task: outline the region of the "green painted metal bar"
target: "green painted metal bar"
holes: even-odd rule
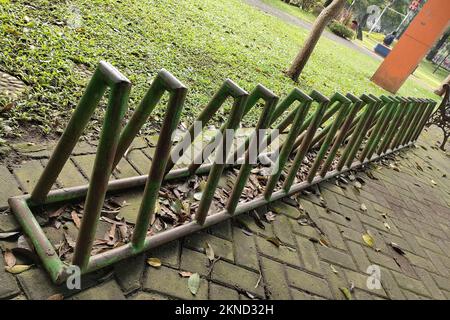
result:
[[[407,109],[404,117],[403,122],[400,127],[396,134],[395,138],[391,144],[390,149],[394,149],[398,147],[405,134],[408,127],[414,114],[415,102],[416,101],[412,98],[407,98],[408,102]]]
[[[278,101],[278,97],[273,93],[262,85],[258,85],[251,93],[248,100],[251,103],[255,103],[260,99],[265,100],[265,105],[255,129],[254,134],[248,143],[244,157],[244,163],[242,164],[230,197],[226,205],[226,209],[229,214],[233,214],[237,206],[242,193],[244,189],[251,171],[253,164],[257,162],[257,155],[259,154],[260,144],[262,140],[260,136],[260,130],[268,128],[273,112]],[[247,102],[248,107],[249,102]]]
[[[392,102],[389,98],[385,96],[381,96],[381,102],[379,102],[379,115],[378,119],[374,119],[373,123],[374,125],[372,130],[369,129],[369,136],[364,148],[361,152],[359,156],[359,161],[364,161],[372,148],[374,147],[377,140],[378,135],[383,124],[385,120],[391,111],[390,106]]]
[[[387,114],[384,118],[380,118],[377,123],[381,123],[381,124],[377,131],[374,131],[375,137],[366,156],[369,160],[375,152],[377,148],[380,144],[380,142],[385,135],[387,127],[388,127],[395,113],[397,105],[397,101],[391,97],[387,97],[386,104],[385,108],[387,109]]]
[[[357,114],[363,105],[363,101],[357,97],[349,93],[345,96],[351,101],[351,104],[348,117],[343,124],[334,142],[324,163],[320,172],[320,176],[324,177],[328,171],[333,161],[336,156],[337,152],[345,138],[349,129],[354,121]]]
[[[321,165],[322,161],[325,156],[336,133],[341,125],[344,121],[348,113],[351,104],[351,100],[350,100],[340,93],[336,93],[331,99],[330,102],[338,101],[341,105],[338,113],[331,126],[327,135],[326,136],[314,161],[307,177],[307,181],[311,183],[315,176],[317,171]],[[311,144],[311,146],[314,146],[314,140]]]
[[[419,126],[418,126],[417,130],[414,134],[412,139],[414,142],[417,141],[418,138],[423,130],[424,127],[434,110],[437,103],[434,100],[428,99],[428,106],[427,110],[424,115]]]
[[[170,81],[164,84],[166,90],[170,92],[170,96],[162,127],[160,131],[158,140],[148,176],[148,179],[144,189],[143,198],[139,210],[132,238],[132,243],[134,247],[138,249],[143,247],[145,238],[148,231],[149,224],[155,212],[156,203],[158,200],[159,190],[164,177],[165,170],[170,154],[172,143],[172,135],[178,125],[187,92],[187,88],[179,81],[175,77],[171,76]]]
[[[53,185],[65,164],[69,158],[72,151],[105,92],[108,87],[119,81],[129,82],[119,71],[106,62],[101,61],[95,71],[80,101],[75,109],[67,126],[59,140],[45,168],[32,192],[32,201],[38,203],[42,203]]]
[[[194,159],[188,167],[189,171],[193,176],[196,172],[203,162],[207,160],[211,154],[219,148],[223,137],[224,137],[227,129],[230,129],[229,122],[230,124],[230,117],[221,127],[219,131]],[[236,105],[236,99],[243,103],[242,95],[244,91],[246,95],[245,102],[247,104],[248,93],[246,92],[229,79],[225,82],[228,95],[234,99],[234,103],[232,109],[232,113]],[[249,104],[250,108],[247,109],[246,104],[242,104],[240,108],[242,109],[240,112],[240,120],[243,116],[254,104]]]
[[[221,175],[225,167],[226,163],[225,164],[230,148],[230,144],[228,140],[232,141],[236,130],[243,115],[245,109],[248,96],[247,92],[239,87],[235,83],[233,91],[235,99],[226,128],[220,142],[220,144],[216,151],[216,159],[210,171],[206,185],[203,193],[195,216],[197,223],[203,226],[213,199],[214,193],[216,189]]]
[[[411,141],[411,138],[413,134],[416,130],[420,120],[424,113],[426,109],[427,103],[427,102],[421,99],[417,99],[417,107],[416,105],[417,110],[410,125],[404,138],[401,142],[401,146],[402,145],[406,144]]]
[[[227,164],[231,164],[238,160],[239,156],[243,154],[249,147],[250,141],[255,134],[259,137],[258,134],[260,129],[267,129],[270,125],[272,118],[273,111],[276,109],[276,105],[278,102],[278,97],[271,92],[271,91],[260,84],[258,84],[255,88],[250,94],[247,100],[247,104],[242,119],[253,108],[260,99],[262,99],[266,102],[256,127],[253,136],[247,136],[245,140],[242,144],[237,147],[234,153],[230,155],[226,162]],[[270,104],[270,115],[262,124],[260,121],[264,115],[264,119],[266,119],[266,111],[267,104]],[[258,141],[258,147],[261,143],[261,141]],[[263,125],[263,127],[258,127],[258,125]]]
[[[300,146],[296,153],[295,157],[284,182],[282,188],[286,192],[288,192],[294,182],[296,176],[305,156],[309,150],[312,140],[324,116],[325,112],[327,108],[330,104],[330,100],[317,91],[313,90],[310,96],[319,103],[317,108],[313,115],[313,117]]]
[[[169,158],[165,171],[166,175],[175,165],[173,159],[180,158],[187,147],[193,145],[195,140],[202,131],[197,132],[195,129],[195,123],[201,124],[201,130],[206,126],[211,119],[229,97],[236,98],[235,85],[233,81],[229,79],[226,79],[207,105],[202,111],[191,126],[189,128],[183,137],[174,147]],[[194,160],[190,167],[190,172],[194,173],[196,171],[203,161],[203,151]],[[223,132],[226,124],[224,124],[219,130],[219,132]],[[213,144],[217,137],[214,137],[210,143]]]
[[[395,132],[398,128],[400,124],[404,114],[406,110],[405,106],[407,103],[407,99],[400,97],[395,97],[396,102],[395,107],[396,109],[388,128],[386,130],[386,134],[381,143],[377,151],[378,155],[379,154],[385,153],[394,136]]]
[[[325,113],[321,119],[321,121],[318,126],[319,127],[325,123],[327,121],[340,109],[341,105],[342,104],[336,103],[333,104],[335,105],[328,106],[326,111],[325,112]],[[296,140],[293,146],[294,150],[297,150],[302,143],[303,140],[306,134],[307,133],[303,131],[311,124],[311,122],[314,118],[314,114],[311,114],[307,119],[302,127],[302,130],[299,132],[303,132]],[[329,126],[328,126],[317,135],[319,135],[319,139],[328,132],[328,130]],[[312,147],[315,144],[311,144]],[[313,140],[314,142],[314,137]]]
[[[372,114],[376,112],[377,108],[377,101],[373,99],[367,95],[362,95],[361,99],[365,105],[364,109],[356,127],[344,151],[343,155],[340,159],[337,165],[337,170],[341,171],[345,164],[351,163],[353,160],[366,133],[367,128]]]
[[[110,83],[111,89],[109,100],[104,119],[100,138],[94,163],[88,192],[85,200],[83,216],[79,231],[73,258],[73,264],[78,266],[82,269],[87,268],[96,230],[107,189],[108,182],[113,168],[114,159],[118,143],[121,124],[127,107],[128,97],[131,87],[131,83],[115,69],[114,80]]]
[[[259,151],[264,151],[278,136],[286,130],[293,121],[296,115],[299,108],[302,108],[302,101],[300,100],[303,94],[298,88],[294,88],[288,95],[286,98],[279,102],[273,114],[270,123],[271,126],[294,102],[299,102],[299,105],[294,108],[270,133],[267,137],[266,136],[261,144],[264,148]]]
[[[298,135],[301,129],[302,125],[305,120],[307,114],[313,100],[311,97],[299,91],[299,96],[296,98],[302,102],[300,107],[296,109],[296,115],[292,125],[286,139],[286,143],[284,143],[276,160],[269,179],[264,191],[264,198],[269,200],[277,183],[285,166],[293,147],[293,143]]]
[[[120,135],[119,141],[113,167],[116,167],[131,144],[136,135],[137,135],[148,119],[151,113],[159,102],[167,89],[178,85],[176,78],[166,70],[162,69],[158,73],[146,94],[138,106],[133,112],[132,116],[125,126]]]
[[[44,267],[54,282],[59,282],[63,277],[64,264],[59,258],[52,244],[48,239],[36,219],[33,213],[30,209],[25,199],[17,198],[10,198],[8,201],[11,209],[25,234],[28,235],[35,251],[43,263]]]

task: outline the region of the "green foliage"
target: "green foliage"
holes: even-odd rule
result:
[[[337,21],[332,21],[328,26],[331,31],[335,34],[343,38],[349,39],[353,39],[355,36],[355,32],[351,29],[349,28],[345,25]]]
[[[305,39],[308,31],[282,21],[249,6],[240,0],[215,1],[211,0],[73,0],[69,2],[45,0],[17,0],[0,6],[0,69],[19,78],[27,84],[30,90],[14,102],[15,106],[10,111],[0,114],[0,124],[9,126],[8,132],[19,132],[20,128],[34,128],[43,135],[62,131],[79,100],[93,71],[100,60],[109,61],[131,80],[133,85],[130,97],[128,117],[144,95],[159,69],[166,68],[190,88],[182,115],[184,123],[190,123],[199,113],[226,78],[231,78],[243,88],[250,92],[259,82],[283,98],[296,86],[307,92],[316,89],[328,96],[337,91],[359,94],[371,92],[376,95],[386,93],[368,80],[378,66],[379,61],[322,37],[300,79],[299,84],[294,83],[283,74]],[[106,98],[94,115],[86,134],[98,135],[106,102]],[[159,125],[166,109],[161,103],[152,114],[142,132],[148,132]],[[412,82],[407,82],[399,94],[427,97],[427,91]],[[255,124],[260,112],[256,107],[246,118],[245,125]],[[228,113],[222,110],[215,119],[216,124],[225,120]],[[228,103],[223,110],[228,111],[232,103]]]

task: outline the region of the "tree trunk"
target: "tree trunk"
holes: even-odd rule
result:
[[[426,58],[428,61],[432,61],[441,48],[446,42],[450,35],[450,29],[448,29],[436,44],[429,52],[426,57]]]
[[[346,0],[334,0],[329,6],[324,9],[316,19],[314,23],[311,31],[308,37],[299,53],[298,53],[289,69],[285,72],[289,77],[295,81],[297,81],[300,74],[305,66],[317,43],[323,31],[330,21],[338,14],[345,4]]]

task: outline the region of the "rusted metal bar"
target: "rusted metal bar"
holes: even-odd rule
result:
[[[58,256],[53,246],[44,233],[39,224],[36,220],[34,215],[27,204],[27,200],[21,197],[13,197],[8,200],[11,209],[25,234],[30,235],[29,239],[31,242],[37,254],[42,261],[44,266],[53,281],[57,282],[61,280],[64,265]],[[29,198],[28,201],[32,202]]]
[[[269,200],[277,183],[285,166],[289,156],[292,151],[293,145],[292,145],[298,135],[300,131],[313,99],[309,96],[299,91],[299,96],[296,98],[302,103],[299,108],[296,109],[296,115],[294,119],[291,127],[287,137],[281,149],[278,157],[273,168],[269,179],[264,191],[264,198]]]
[[[224,133],[221,139],[220,144],[216,151],[216,159],[212,167],[208,177],[204,192],[203,193],[195,216],[197,223],[202,224],[204,223],[209,211],[218,182],[226,164],[226,160],[231,146],[228,140],[232,141],[235,131],[237,128],[244,112],[248,95],[246,91],[234,84],[233,93],[235,100],[230,115],[230,117],[223,132]],[[189,171],[193,174],[192,168],[190,166]]]
[[[334,141],[332,146],[319,174],[322,177],[324,177],[328,171],[343,141],[344,141],[348,131],[361,107],[364,102],[357,97],[349,93],[346,96],[352,103],[350,107],[349,114],[347,118],[341,127]]]
[[[105,61],[101,61],[95,71],[79,103],[75,109],[67,126],[57,144],[52,155],[32,192],[32,200],[36,203],[42,203],[50,190],[68,159],[99,102],[108,87],[113,87],[118,85],[130,87],[130,82],[115,68]]]
[[[331,98],[330,102],[338,101],[341,105],[340,109],[330,128],[328,133],[324,139],[324,141],[321,146],[311,167],[309,173],[307,177],[307,181],[311,182],[315,176],[317,171],[321,165],[322,161],[326,154],[334,137],[335,137],[337,131],[343,122],[348,113],[351,101],[343,95],[338,93]],[[314,142],[313,140],[312,146]]]
[[[131,86],[130,82],[124,77],[116,77],[111,85],[111,91],[99,142],[91,176],[89,188],[84,205],[84,209],[73,258],[73,263],[83,269],[87,266],[89,259],[101,210],[107,190],[107,186],[113,167],[113,163],[117,147],[119,134],[121,129],[121,123],[125,113],[129,94]]]
[[[437,103],[434,100],[428,99],[428,106],[427,110],[424,115],[418,127],[416,132],[415,132],[412,140],[416,142],[418,138],[423,130],[423,129],[425,126],[425,125],[432,114],[434,110]]]
[[[340,109],[341,105],[342,104],[336,103],[334,103],[334,105],[329,106],[322,118],[320,124],[317,126],[319,127],[325,123],[327,121]],[[313,118],[314,118],[314,114],[309,117],[308,117],[303,126],[301,131],[299,132],[303,132],[296,140],[293,145],[293,149],[297,151],[302,143],[303,140],[306,134],[304,131],[310,124]],[[318,139],[322,138],[321,133],[319,133],[319,137]],[[326,130],[323,135],[327,133],[328,129],[323,129]],[[311,145],[312,147],[315,143],[313,145],[311,141]],[[314,142],[314,137],[313,140]]]
[[[375,151],[385,132],[386,128],[389,124],[390,121],[393,116],[393,113],[395,113],[396,101],[390,97],[383,96],[380,98],[384,101],[384,105],[382,113],[377,121],[376,125],[368,142],[367,143],[366,147],[361,154],[359,160],[362,161],[366,158],[370,159]]]
[[[408,102],[407,109],[404,116],[403,121],[394,138],[393,141],[390,146],[390,149],[394,149],[399,146],[400,143],[403,138],[414,114],[414,109],[416,104],[414,99],[410,98],[407,98]]]
[[[171,96],[175,94],[173,88],[178,88],[181,83],[171,73],[164,69],[161,69],[158,73],[146,94],[138,106],[133,112],[133,114],[125,126],[120,135],[119,141],[114,161],[114,168],[116,167],[131,144],[133,140],[147,121],[151,113],[159,102],[166,91],[168,91]]]
[[[407,103],[406,99],[402,97],[393,97],[396,101],[396,109],[391,122],[390,122],[389,126],[386,130],[386,134],[377,151],[378,154],[383,154],[386,150],[394,137],[395,132],[398,128],[405,113],[406,109],[405,107]]]
[[[395,123],[395,118],[397,111],[400,107],[400,104],[398,100],[393,97],[389,97],[392,101],[390,105],[390,111],[384,121],[376,137],[372,147],[369,152],[367,156],[368,159],[371,159],[373,155],[382,145],[384,141],[388,139],[388,130],[391,125]],[[389,107],[389,105],[386,106]]]
[[[309,151],[310,145],[316,131],[324,115],[326,108],[330,105],[330,100],[324,96],[319,92],[314,90],[310,95],[313,99],[319,103],[317,108],[313,115],[313,117],[300,146],[297,152],[287,175],[282,187],[285,192],[288,192],[292,185],[299,169],[307,152]]]
[[[402,145],[407,143],[411,141],[411,138],[417,127],[422,116],[426,109],[427,104],[426,100],[418,99],[417,98],[417,103],[416,108],[417,110],[406,133],[404,138],[401,143]]]
[[[165,83],[166,88],[170,93],[170,97],[163,124],[159,136],[154,156],[151,165],[146,185],[144,190],[143,197],[139,210],[132,238],[132,243],[135,248],[139,248],[143,247],[145,238],[148,231],[149,224],[154,214],[157,201],[167,162],[170,155],[170,151],[172,144],[172,135],[178,124],[186,95],[187,89],[182,83],[172,76],[167,83]]]
[[[377,101],[373,99],[367,95],[362,95],[361,99],[366,105],[363,112],[353,133],[344,151],[344,152],[337,165],[337,170],[341,171],[345,164],[351,164],[361,144],[370,124],[371,115],[377,112]]]
[[[166,175],[175,165],[173,159],[181,158],[181,157],[187,147],[194,144],[195,140],[202,131],[195,131],[195,123],[200,124],[202,130],[205,127],[214,115],[225,102],[228,97],[236,97],[235,89],[236,85],[232,80],[226,79],[222,85],[205,108],[201,112],[194,122],[189,128],[183,137],[174,147],[169,158],[165,171]],[[190,168],[190,172],[193,173],[198,169],[203,162],[203,150],[194,160]],[[219,132],[223,132],[225,125],[223,125],[219,130]],[[211,144],[215,142],[217,144],[216,138],[212,139]]]
[[[249,104],[255,104],[260,99],[265,100],[265,105],[255,129],[253,137],[249,141],[244,157],[244,162],[241,167],[229,199],[226,205],[226,209],[229,214],[233,214],[239,201],[239,199],[244,189],[254,163],[256,163],[259,152],[261,140],[260,133],[260,129],[266,129],[270,124],[272,114],[278,101],[278,97],[273,93],[262,85],[258,85],[249,96],[247,104],[247,109]]]

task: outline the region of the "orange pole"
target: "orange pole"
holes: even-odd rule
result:
[[[449,25],[450,17],[450,0],[428,0],[418,14],[411,23],[394,48],[379,67],[370,80],[386,90],[395,94],[435,43],[444,32]]]

